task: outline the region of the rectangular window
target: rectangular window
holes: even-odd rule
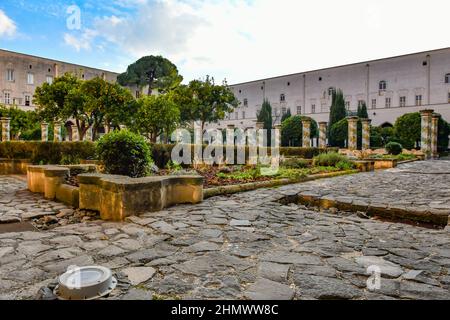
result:
[[[30,106],[31,102],[31,99],[29,95],[25,95],[25,106]]]
[[[297,114],[300,115],[301,113],[301,106],[297,106]]]
[[[242,119],[245,119],[245,111],[242,111]]]
[[[316,105],[314,104],[312,104],[311,109],[311,113],[313,113],[313,115],[316,111]]]
[[[28,73],[27,76],[27,84],[29,85],[33,85],[34,83],[34,74],[30,73]]]
[[[12,69],[8,69],[7,72],[7,81],[14,81],[14,70]]]
[[[391,98],[386,98],[385,101],[385,106],[386,108],[390,108],[391,106]]]
[[[448,94],[448,103],[450,103],[450,91]]]
[[[400,99],[400,107],[406,107],[406,96],[401,96]]]
[[[359,100],[358,103],[358,107],[362,107],[364,105],[365,101],[363,100]]]
[[[422,95],[416,95],[415,100],[416,106],[421,106],[422,104]]]
[[[280,97],[280,102],[285,102],[286,99],[285,94],[281,94]]]
[[[372,109],[376,109],[377,105],[377,99],[372,99],[372,104],[371,102]]]
[[[4,100],[5,104],[10,105],[8,104],[12,104],[11,103],[10,93],[6,92],[4,95]]]
[[[52,84],[53,82],[53,77],[52,76],[48,76],[46,77],[46,81],[48,84]]]
[[[248,107],[248,99],[244,99],[243,105],[245,106],[243,107]]]

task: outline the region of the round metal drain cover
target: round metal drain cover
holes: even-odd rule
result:
[[[113,277],[110,269],[100,266],[87,266],[85,267],[79,267],[71,269],[59,277],[58,285],[55,289],[54,292],[57,297],[62,300],[90,300],[102,297],[110,293],[117,286],[117,280]]]

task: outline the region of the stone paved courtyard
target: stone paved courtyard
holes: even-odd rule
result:
[[[265,189],[224,197],[211,198],[198,205],[179,206],[157,213],[149,213],[124,223],[89,221],[78,224],[70,224],[39,232],[0,233],[0,299],[34,299],[41,287],[53,287],[56,277],[70,265],[102,264],[113,269],[120,284],[108,299],[134,299],[171,298],[196,299],[450,299],[450,230],[420,228],[406,224],[385,222],[361,218],[354,214],[313,210],[297,204],[283,205],[276,201],[286,196],[309,190],[327,190],[327,194],[392,202],[401,205],[421,206],[443,210],[449,206],[450,174],[450,162],[444,161],[406,163],[395,169],[315,181],[272,189]],[[16,221],[44,213],[64,215],[65,206],[44,200],[25,191],[25,182],[16,178],[1,176],[0,181],[0,218],[17,216]],[[381,289],[367,290],[367,266],[376,265],[382,270]]]

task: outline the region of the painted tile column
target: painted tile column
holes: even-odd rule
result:
[[[43,142],[47,142],[48,140],[48,130],[49,126],[48,123],[44,122],[42,123],[41,124],[41,141]]]
[[[78,129],[76,125],[72,125],[71,127],[72,133],[72,141],[74,142],[79,141],[79,134]]]
[[[303,119],[302,122],[302,147],[311,147],[311,120],[307,119]]]
[[[11,118],[6,117],[2,117],[1,119],[2,127],[2,141],[10,141],[10,124]]]
[[[349,117],[347,118],[348,122],[348,149],[354,151],[352,150],[357,150],[357,125],[359,118],[357,117]]]
[[[431,153],[433,158],[436,159],[439,157],[438,150],[438,126],[441,115],[439,114],[434,113],[432,116],[431,129]]]
[[[53,123],[54,127],[53,132],[54,136],[53,140],[54,142],[58,142],[62,141],[62,133],[61,128],[62,130],[62,126],[61,122],[55,122]]]
[[[327,144],[326,140],[327,138],[327,122],[319,122],[319,148],[326,148]]]
[[[369,119],[361,119],[362,125],[362,150],[366,150],[370,149],[370,130],[371,120]]]
[[[427,159],[431,157],[431,126],[433,110],[422,110],[421,112],[420,110],[421,118],[421,150],[425,155]]]

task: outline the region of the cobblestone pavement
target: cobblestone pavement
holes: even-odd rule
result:
[[[226,197],[211,198],[198,205],[179,206],[157,213],[149,213],[130,219],[126,224],[97,221],[66,225],[48,231],[0,234],[0,299],[33,299],[41,287],[53,288],[56,277],[70,265],[102,264],[113,269],[119,281],[119,285],[108,299],[138,299],[167,298],[198,299],[427,299],[450,299],[450,232],[443,230],[426,229],[409,225],[360,218],[346,213],[310,210],[300,205],[283,205],[275,201],[285,196],[297,193],[306,187],[321,188],[325,185],[338,185],[343,182],[348,183],[344,188],[359,184],[363,188],[362,180],[366,179],[365,187],[390,196],[395,189],[409,190],[424,189],[432,201],[447,203],[447,194],[439,192],[450,188],[450,181],[433,174],[433,182],[426,182],[425,175],[405,174],[405,170],[418,172],[447,170],[449,163],[431,162],[405,165],[395,170],[328,179],[271,189],[258,190]],[[11,192],[5,196],[17,204],[28,192],[19,191],[19,196],[11,197],[13,190],[23,190],[23,182],[0,176],[0,185]],[[379,289],[367,289],[367,268],[373,265],[379,266],[382,276]],[[425,202],[426,198],[417,192],[414,198],[408,192],[396,193],[396,201],[404,198]],[[41,290],[41,297],[49,297],[49,290]],[[386,181],[385,189],[376,187],[381,181]],[[3,192],[0,196],[1,207],[5,204]],[[433,192],[427,190],[435,187],[436,182],[440,187]]]
[[[450,210],[450,161],[422,161],[403,164],[396,168],[383,171],[361,173],[355,176],[344,176],[334,179],[322,180],[311,183],[305,183],[300,187],[301,193],[347,203],[352,203],[364,206],[371,204],[381,207],[388,207],[419,212],[426,211],[439,215],[449,216]]]

